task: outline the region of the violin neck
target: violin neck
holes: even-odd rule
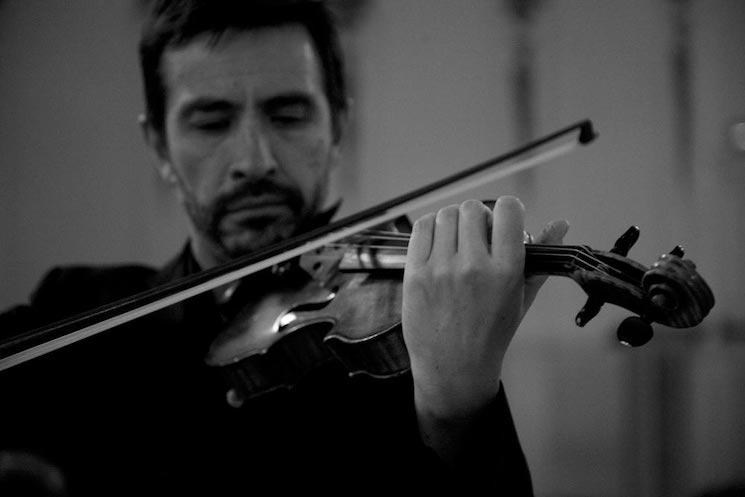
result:
[[[536,244],[525,244],[526,253],[525,268],[525,275],[547,275],[568,276],[576,269],[575,260],[579,254],[586,252],[587,248],[580,246],[548,245]],[[339,269],[344,272],[361,272],[383,270],[404,270],[406,258],[406,250],[399,247],[393,247],[377,246],[373,248],[367,248],[363,245],[358,245],[352,250],[347,250],[344,255],[340,264]]]
[[[532,244],[526,244],[525,275],[542,275],[569,276],[577,267],[575,262],[578,256],[586,252],[588,248],[580,246],[550,245]]]

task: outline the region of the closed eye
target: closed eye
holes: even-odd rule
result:
[[[230,127],[234,120],[237,110],[235,106],[231,103],[219,100],[200,100],[193,102],[182,110],[182,121],[190,128],[201,131],[212,132],[222,131]]]
[[[229,128],[233,122],[232,113],[218,112],[205,112],[207,113],[197,112],[188,119],[187,124],[192,128],[204,131],[221,131]]]
[[[281,127],[288,127],[301,126],[314,120],[316,113],[316,105],[310,98],[305,95],[290,95],[275,97],[264,102],[263,106],[263,112],[271,122]]]

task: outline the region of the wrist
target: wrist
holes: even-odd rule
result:
[[[415,407],[418,414],[434,421],[458,423],[476,416],[487,405],[491,403],[500,390],[500,375],[489,376],[481,374],[477,377],[466,375],[451,375],[443,379],[433,379],[433,376],[420,373],[413,369]]]

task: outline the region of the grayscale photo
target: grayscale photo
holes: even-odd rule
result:
[[[745,497],[745,258],[745,1],[729,0],[0,0],[0,495],[11,497],[314,495],[481,495],[527,497]]]

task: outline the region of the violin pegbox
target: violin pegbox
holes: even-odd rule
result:
[[[578,326],[582,327],[598,314],[604,302],[602,298],[596,295],[590,294],[586,302],[577,314],[575,318],[575,322]],[[628,253],[631,247],[635,244],[639,237],[640,231],[637,226],[631,226],[626,232],[617,239],[610,253],[625,257]]]

